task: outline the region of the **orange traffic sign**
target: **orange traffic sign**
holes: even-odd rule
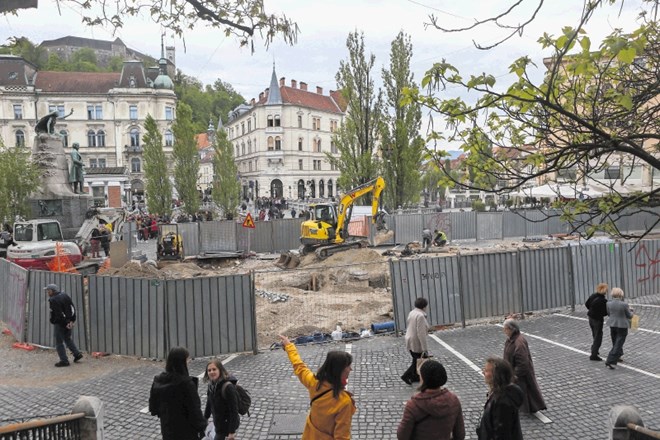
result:
[[[248,213],[242,225],[242,226],[246,228],[250,228],[254,229],[255,228],[255,224],[253,219],[250,213]]]

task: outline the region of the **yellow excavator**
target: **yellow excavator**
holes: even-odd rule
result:
[[[301,243],[300,254],[305,255],[314,251],[320,259],[324,259],[337,252],[344,250],[365,247],[369,244],[364,240],[351,240],[348,229],[354,202],[366,194],[373,193],[372,210],[372,220],[379,234],[388,230],[384,220],[385,213],[380,210],[380,196],[385,186],[385,180],[380,176],[351,190],[341,196],[338,204],[332,203],[316,203],[309,206],[311,218],[301,224]]]

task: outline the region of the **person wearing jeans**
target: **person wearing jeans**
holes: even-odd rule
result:
[[[428,356],[428,350],[427,335],[429,326],[426,317],[426,308],[428,305],[428,300],[420,297],[415,300],[415,308],[409,314],[407,320],[407,326],[405,338],[406,346],[412,357],[412,364],[400,378],[407,384],[410,385],[414,382],[419,382],[420,379],[417,373],[417,360],[423,356]]]
[[[602,359],[599,355],[599,351],[602,343],[604,318],[607,314],[607,301],[606,297],[608,289],[608,285],[605,283],[599,283],[596,288],[596,293],[592,294],[587,300],[585,304],[588,310],[589,324],[592,332],[593,342],[591,348],[590,360],[595,361],[602,361]]]
[[[612,348],[607,357],[605,365],[610,369],[614,369],[616,364],[620,361],[623,354],[623,346],[625,342],[630,324],[630,320],[633,315],[633,310],[629,307],[627,303],[623,301],[624,293],[622,289],[618,288],[613,288],[611,292],[612,300],[607,302],[607,309],[609,316],[607,324],[610,328],[612,343]]]
[[[75,308],[70,297],[65,293],[59,291],[59,287],[54,284],[48,284],[44,289],[47,293],[49,297],[50,315],[50,322],[54,327],[54,333],[56,345],[56,350],[60,360],[54,365],[57,367],[65,367],[70,365],[66,351],[66,347],[70,350],[74,356],[74,362],[78,362],[83,358],[83,354],[76,346],[72,339],[72,330],[76,319]]]

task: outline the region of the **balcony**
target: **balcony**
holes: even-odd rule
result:
[[[265,133],[268,135],[279,135],[283,134],[283,128],[280,126],[276,127],[266,127],[265,129]]]

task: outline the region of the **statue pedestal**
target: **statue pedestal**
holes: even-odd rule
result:
[[[62,228],[62,232],[65,239],[73,238],[84,221],[86,212],[92,205],[92,197],[87,194],[77,194],[73,192],[69,179],[69,172],[68,155],[64,149],[62,138],[58,135],[51,135],[44,133],[39,133],[35,138],[32,150],[32,160],[39,167],[42,178],[42,187],[30,196],[29,200],[31,207],[32,218],[42,218],[58,220]]]

